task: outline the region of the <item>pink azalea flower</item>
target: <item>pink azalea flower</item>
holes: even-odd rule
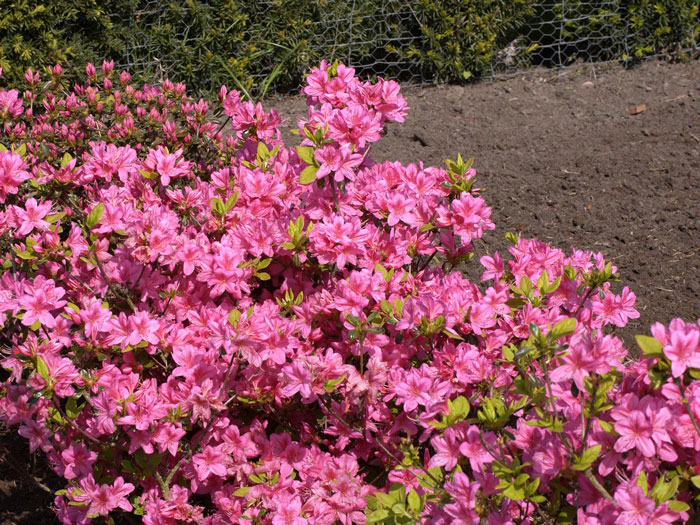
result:
[[[190,172],[193,163],[181,159],[183,152],[181,148],[174,153],[170,153],[160,145],[158,147],[149,151],[144,163],[144,169],[149,171],[158,173],[162,185],[167,186],[172,178],[187,176]]]
[[[24,204],[24,210],[20,207],[15,206],[15,212],[20,226],[15,235],[26,235],[32,232],[32,230],[43,231],[49,229],[50,223],[44,220],[51,210],[51,201],[44,202],[40,204],[33,198],[28,198]]]
[[[64,462],[64,477],[67,479],[83,478],[92,473],[93,466],[97,460],[97,454],[81,443],[71,443],[68,447],[61,452],[61,457]]]
[[[203,451],[192,456],[192,463],[197,475],[198,481],[203,481],[212,475],[220,477],[225,477],[227,473],[226,460],[226,456],[221,450],[221,446],[214,447],[206,446]]]
[[[650,516],[655,509],[656,506],[653,499],[646,497],[639,486],[632,484],[621,484],[615,493],[615,500],[619,505],[621,510],[620,514],[615,522],[624,525],[648,525]]]
[[[272,519],[272,525],[304,525],[308,523],[307,519],[300,516],[302,507],[300,497],[287,497],[280,498],[280,499]]]
[[[27,166],[22,158],[17,154],[9,150],[7,151],[0,151],[0,204],[4,203],[8,194],[17,194],[18,188],[22,182],[31,178],[31,174],[27,171]]]
[[[98,485],[91,474],[87,474],[89,475],[81,480],[80,484],[83,494],[73,496],[74,500],[83,502],[89,505],[89,509],[88,514],[98,514],[102,516],[107,516],[109,512],[117,508],[130,512],[133,508],[126,496],[134,491],[134,486],[130,483],[125,483],[121,476],[117,477],[111,485],[104,484]]]
[[[675,330],[671,331],[668,344],[663,347],[663,353],[671,362],[671,369],[673,377],[681,377],[687,368],[700,368],[700,329],[692,329],[687,331]]]
[[[107,329],[106,324],[112,316],[110,309],[102,307],[101,301],[93,298],[88,304],[88,306],[82,308],[79,313],[81,319],[84,323],[84,330],[87,337],[94,341],[96,338],[98,333]]]

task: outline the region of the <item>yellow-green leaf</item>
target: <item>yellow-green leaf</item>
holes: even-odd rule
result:
[[[312,184],[316,179],[316,175],[319,167],[313,166],[309,166],[301,172],[300,181],[301,185],[307,185]]]

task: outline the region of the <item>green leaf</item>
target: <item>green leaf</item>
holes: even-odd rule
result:
[[[301,172],[300,180],[301,185],[308,185],[313,183],[316,179],[316,174],[319,168],[315,166],[309,166]]]
[[[416,489],[411,489],[407,497],[407,502],[409,507],[414,515],[417,515],[421,511],[423,506],[420,498],[415,490]]]
[[[225,205],[220,197],[214,197],[211,202],[211,208],[212,214],[217,215],[220,217],[224,217],[226,213]]]
[[[525,296],[530,297],[533,289],[533,286],[531,281],[527,276],[523,276],[520,281],[520,288]]]
[[[691,481],[695,487],[700,489],[700,475],[696,475],[696,476],[691,477]]]
[[[382,311],[388,314],[392,314],[393,312],[393,308],[392,304],[388,301],[384,299],[383,298],[380,302],[380,307]]]
[[[384,508],[375,510],[366,517],[366,523],[374,523],[383,522],[389,515],[389,511]]]
[[[575,330],[576,326],[576,320],[573,318],[569,318],[559,322],[555,324],[550,333],[550,337],[555,341],[563,337],[573,334]]]
[[[315,165],[316,163],[315,159],[314,154],[315,149],[313,147],[305,146],[297,146],[296,151],[299,158],[304,162],[311,165]]]
[[[47,365],[41,356],[37,354],[36,361],[36,371],[47,383],[50,375],[50,373]]]
[[[589,468],[592,464],[598,457],[602,448],[601,445],[594,445],[583,452],[580,459],[573,466],[572,464],[572,469],[578,471],[583,471]]]
[[[258,144],[256,153],[259,160],[266,161],[270,158],[270,153],[269,149],[264,142],[260,141]]]
[[[673,511],[676,512],[684,512],[689,510],[690,506],[687,504],[683,502],[676,500],[671,500],[669,501],[668,502],[668,508]]]
[[[238,310],[233,309],[230,313],[228,317],[228,322],[235,328],[237,328],[239,320],[241,316],[241,312]]]
[[[68,399],[66,403],[66,407],[65,411],[69,418],[73,419],[77,418],[80,414],[84,405],[79,406],[75,397],[71,395]]]
[[[238,497],[242,497],[246,496],[251,489],[251,487],[241,487],[233,492],[233,496]]]
[[[327,393],[334,391],[337,386],[338,385],[344,380],[346,376],[344,375],[338,378],[329,380],[324,384],[324,388]]]
[[[649,336],[641,335],[636,335],[636,341],[638,345],[641,349],[644,357],[653,358],[664,358],[663,350],[662,352],[663,347],[662,343],[653,337]]]
[[[237,201],[239,196],[239,192],[236,192],[228,198],[224,206],[225,213],[231,210],[235,205]]]
[[[651,491],[650,496],[653,497],[657,505],[661,505],[675,496],[680,483],[680,478],[676,476],[668,482],[664,481],[663,477],[659,479]]]
[[[266,258],[259,262],[256,266],[256,270],[260,270],[264,269],[268,267],[272,261],[272,258]]]
[[[462,337],[457,333],[450,329],[446,328],[442,330],[444,334],[453,339],[459,340],[463,341],[465,339]]]
[[[269,273],[265,272],[255,272],[255,274],[254,274],[259,280],[264,281],[270,280],[271,277]]]
[[[57,213],[47,216],[45,220],[51,224],[53,224],[57,222],[61,219],[66,215],[66,214],[67,213],[64,211]]]
[[[644,471],[640,471],[636,484],[642,489],[644,495],[647,496],[648,494],[648,480],[646,475]]]
[[[517,309],[525,304],[525,302],[522,298],[518,297],[511,297],[511,298],[507,300],[505,304],[509,307],[513,309]],[[515,288],[518,290],[520,289]],[[519,293],[519,290],[518,292],[515,293]]]
[[[515,485],[511,484],[506,487],[503,491],[504,496],[514,501],[519,501],[525,499],[526,494],[524,488],[520,487],[516,487]]]
[[[36,257],[29,252],[27,251],[18,251],[17,249],[13,247],[14,252],[17,256],[18,257],[24,260],[30,260],[35,258]]]
[[[14,149],[14,152],[19,155],[19,156],[24,158],[26,156],[26,152],[27,148],[25,143],[22,143],[18,148]]]
[[[89,214],[86,219],[86,225],[88,229],[92,229],[95,225],[99,223],[104,213],[105,208],[104,204],[100,202],[93,208]]]
[[[72,160],[73,160],[73,158],[70,154],[66,152],[63,156],[61,162],[60,167],[63,168]]]
[[[468,400],[463,396],[459,396],[454,400],[448,400],[449,414],[450,419],[454,422],[462,421],[468,417],[470,410],[470,406]]]
[[[615,432],[614,429],[614,425],[610,422],[599,419],[598,418],[598,422],[604,432],[611,434]]]
[[[505,235],[505,239],[509,242],[514,245],[517,245],[519,237],[519,235],[512,232],[506,232]]]
[[[388,494],[381,492],[375,492],[374,496],[381,504],[385,506],[390,507],[397,502],[393,495]]]

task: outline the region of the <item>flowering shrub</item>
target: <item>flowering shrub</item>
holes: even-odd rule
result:
[[[105,62],[100,72],[88,64],[86,83],[67,89],[57,66],[44,79],[29,70],[26,91],[0,90],[0,250],[3,266],[0,290],[4,378],[0,400],[0,419],[28,439],[31,451],[41,449],[67,486],[56,494],[55,509],[63,523],[82,523],[130,512],[149,524],[196,523],[322,524],[339,523],[674,523],[695,516],[700,444],[700,326],[676,320],[639,338],[642,356],[633,360],[611,331],[637,316],[634,293],[610,289],[616,269],[599,254],[576,250],[566,253],[540,242],[513,237],[507,262],[497,253],[481,256],[482,283],[471,283],[456,268],[474,255],[472,242],[494,227],[468,161],[447,161],[446,169],[373,161],[369,152],[388,122],[403,122],[407,108],[395,81],[360,82],[349,67],[323,63],[307,77],[308,117],[298,122],[302,145],[290,149],[280,141],[279,116],[222,88],[219,97],[229,121],[226,132],[210,118],[208,103],[187,98],[183,85],[135,86]]]

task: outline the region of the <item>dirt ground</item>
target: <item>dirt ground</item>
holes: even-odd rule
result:
[[[483,187],[497,230],[487,233],[479,248],[480,252],[506,251],[504,232],[511,231],[539,239],[566,250],[572,246],[601,252],[618,267],[621,279],[618,289],[627,284],[636,294],[640,317],[618,333],[631,349],[635,334],[648,334],[652,322],[668,323],[674,317],[697,321],[700,310],[700,61],[681,64],[649,61],[630,69],[586,65],[560,72],[536,70],[508,80],[467,85],[404,90],[411,108],[405,124],[392,126],[371,153],[376,161],[395,160],[441,166],[446,158],[474,156],[479,187]],[[61,487],[47,473],[40,459],[31,459],[24,441],[13,434],[0,433],[0,525],[55,523],[53,516],[44,510],[53,498],[34,483],[32,477],[53,489]],[[287,129],[306,111],[303,97],[278,97],[265,104],[279,109]],[[284,138],[294,145],[299,138],[286,133]],[[475,268],[467,273],[477,277]]]

